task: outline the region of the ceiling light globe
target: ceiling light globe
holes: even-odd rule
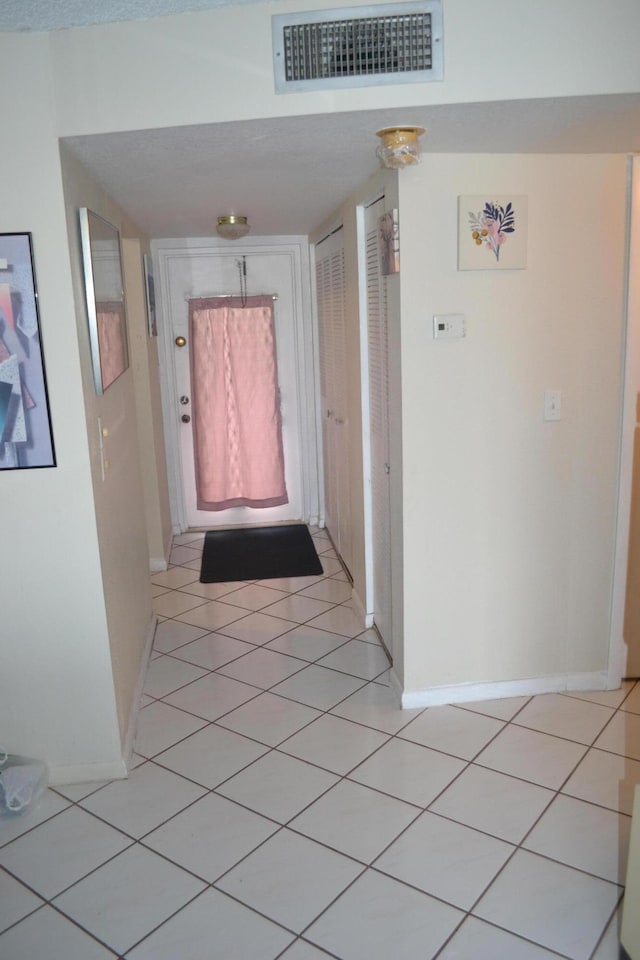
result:
[[[248,235],[250,228],[247,217],[232,215],[225,215],[217,217],[217,224],[216,228],[218,235],[227,240],[236,240]]]

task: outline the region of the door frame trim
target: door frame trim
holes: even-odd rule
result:
[[[291,258],[294,314],[293,321],[295,342],[301,481],[303,520],[317,525],[319,516],[319,504],[316,385],[312,312],[309,247],[307,237],[283,236],[279,237],[257,237],[233,246],[233,256],[278,252]],[[172,530],[175,535],[187,531],[179,438],[178,408],[176,404],[177,388],[173,359],[173,329],[170,315],[169,264],[171,260],[203,256],[230,255],[229,242],[215,238],[170,238],[151,241],[151,247],[157,283],[158,350],[163,421]]]

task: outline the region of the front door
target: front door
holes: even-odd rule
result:
[[[242,254],[234,249],[214,255],[193,255],[168,259],[168,288],[172,329],[170,347],[175,376],[174,416],[177,420],[180,473],[184,511],[184,525],[188,528],[301,520],[304,514],[302,487],[299,386],[296,349],[295,297],[290,255],[274,253],[252,253],[246,256],[247,290],[249,295],[273,294],[278,296],[274,302],[279,394],[282,425],[285,478],[289,502],[283,505],[265,508],[238,506],[218,511],[199,510],[197,505],[192,422],[188,316],[189,298],[210,297],[217,294],[239,295]]]

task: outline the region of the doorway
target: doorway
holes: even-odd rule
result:
[[[315,398],[311,324],[303,319],[311,316],[308,278],[308,250],[306,239],[282,244],[275,238],[260,238],[240,247],[219,241],[154,241],[153,248],[160,285],[159,323],[161,380],[171,504],[174,532],[212,527],[294,521],[318,522]],[[240,293],[239,263],[246,257],[246,294],[274,296],[274,316],[283,448],[288,503],[264,508],[237,506],[215,511],[198,509],[195,480],[189,352],[188,300]]]

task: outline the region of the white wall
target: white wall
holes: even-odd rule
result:
[[[634,0],[610,0],[605,10],[596,0],[538,0],[534,5],[510,0],[443,0],[445,80],[441,82],[281,95],[273,91],[271,16],[275,13],[337,7],[335,0],[287,0],[283,2],[221,8],[179,16],[54,32],[49,36],[54,60],[59,134],[65,136],[166,126],[426,104],[633,92],[638,90],[640,71],[637,54],[637,38],[640,33],[640,5]]]
[[[2,584],[2,620],[0,634],[0,740],[12,751],[47,760],[54,779],[120,775],[123,771],[110,660],[79,363],[68,248],[47,36],[0,35],[0,61],[5,89],[12,91],[4,103],[2,129],[3,155],[0,191],[3,231],[32,231],[42,337],[58,466],[52,469],[4,471],[0,474],[0,565]]]
[[[615,523],[623,320],[626,160],[615,156],[426,156],[421,165],[400,175],[401,247],[404,535],[405,691],[409,694],[449,685],[490,683],[532,678],[553,678],[554,683],[603,685],[606,679]],[[525,271],[457,271],[457,196],[484,193],[527,195],[529,208],[528,263]],[[432,314],[465,313],[468,338],[449,342],[432,340]],[[542,422],[543,394],[549,386],[563,390],[563,417],[559,423]]]

